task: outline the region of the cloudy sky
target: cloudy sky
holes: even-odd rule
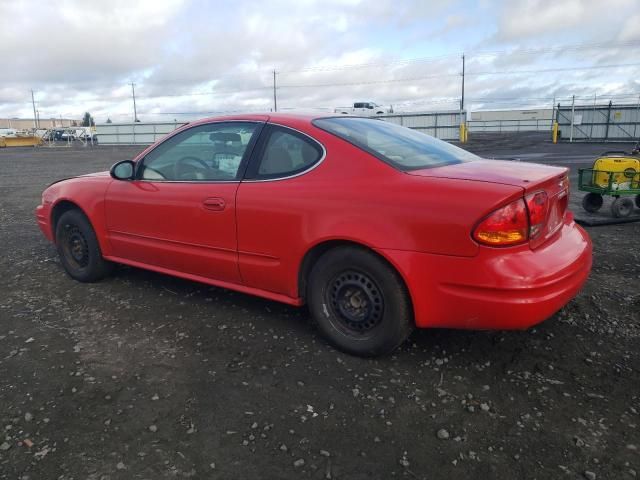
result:
[[[190,119],[219,112],[266,111],[273,107],[272,72],[276,70],[278,109],[330,109],[357,101],[372,101],[410,111],[458,108],[461,88],[461,54],[466,54],[466,102],[468,109],[499,109],[534,106],[551,106],[554,97],[565,103],[572,94],[583,102],[608,101],[637,104],[640,93],[640,0],[300,0],[292,1],[252,0],[216,1],[194,0],[59,0],[52,2],[21,0],[0,0],[0,117],[32,117],[31,88],[41,117],[77,117],[90,110],[97,122],[132,120],[131,81],[136,84],[138,116],[143,121]]]

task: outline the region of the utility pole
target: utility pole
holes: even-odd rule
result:
[[[464,111],[465,106],[464,108],[465,87],[465,56],[463,52],[462,59],[462,84],[461,105],[461,111]]]
[[[274,112],[277,112],[277,106],[276,87],[276,74],[277,74],[276,70],[273,70],[273,96],[274,108]]]
[[[131,84],[132,90],[133,104],[134,110],[134,123],[138,121],[137,114],[136,106],[135,93],[135,83],[132,82]]]
[[[570,137],[570,143],[574,142],[573,141],[574,126],[575,106],[575,95],[573,95],[572,98],[571,120]]]
[[[34,118],[34,128],[36,129],[38,128],[37,121],[36,109],[35,105],[34,94],[33,89],[31,89],[32,102]]]

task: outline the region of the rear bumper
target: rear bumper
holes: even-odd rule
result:
[[[49,241],[54,242],[54,238],[51,227],[50,218],[50,209],[48,205],[38,205],[35,210],[35,214],[37,221],[39,227],[45,236]]]
[[[592,262],[592,245],[587,233],[569,218],[553,240],[535,250],[525,246],[504,249],[490,248],[481,248],[477,256],[470,258],[391,250],[379,251],[398,268],[407,283],[413,303],[417,327],[439,327],[469,329],[524,329],[541,322],[548,318],[565,305],[578,293],[588,278]]]

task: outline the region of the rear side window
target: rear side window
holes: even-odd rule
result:
[[[313,120],[314,125],[347,141],[388,163],[398,169],[404,171],[454,164],[479,159],[476,155],[433,137],[411,129],[380,120],[361,118],[354,118],[337,117]]]
[[[294,175],[304,172],[320,161],[323,155],[323,150],[321,146],[309,137],[296,131],[283,127],[271,125],[267,133],[267,137],[260,150],[258,161],[247,174],[248,179],[276,179]]]

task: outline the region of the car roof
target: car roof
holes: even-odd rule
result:
[[[275,123],[280,123],[286,125],[300,123],[300,122],[307,123],[320,118],[335,117],[335,113],[321,112],[323,113],[313,112],[293,112],[289,113],[271,112],[266,113],[256,113],[234,114],[211,117],[201,119],[188,123],[191,126],[218,121],[230,121],[228,120],[239,121],[243,120],[250,121],[261,121]]]

